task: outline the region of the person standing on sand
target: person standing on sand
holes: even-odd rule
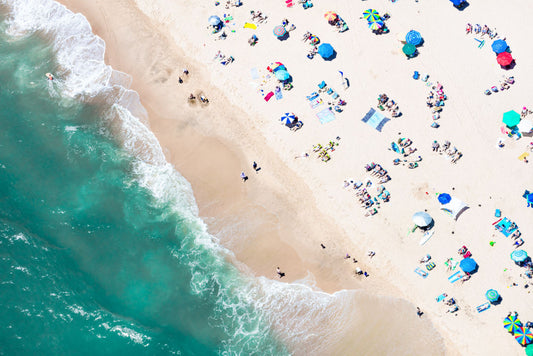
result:
[[[240,176],[244,183],[245,182],[246,182],[248,178],[244,172],[243,173],[242,171]]]
[[[254,160],[252,166],[254,170],[254,172],[255,170],[257,174],[258,172],[258,165]]]
[[[417,312],[416,312],[419,318],[423,315],[423,313],[419,307],[417,307]]]
[[[281,278],[285,276],[285,273],[281,272],[280,268],[278,267],[276,267],[276,271],[280,279]]]

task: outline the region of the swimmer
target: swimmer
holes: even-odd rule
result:
[[[46,73],[46,77],[50,80],[53,80],[54,78],[52,74],[50,73]]]

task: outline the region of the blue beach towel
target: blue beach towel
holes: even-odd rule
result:
[[[458,271],[456,272],[447,278],[451,282],[449,283],[454,283],[464,277],[464,275],[462,271]]]
[[[281,90],[276,92],[275,91],[275,96],[277,100],[279,100],[283,98],[282,92]]]
[[[333,121],[335,118],[335,116],[332,111],[328,108],[326,108],[316,114],[319,119],[320,123],[323,124]]]
[[[428,273],[424,271],[419,267],[415,268],[414,272],[421,276],[422,278],[426,278],[428,275]]]
[[[384,115],[372,108],[371,108],[367,114],[362,118],[362,121],[368,124],[372,127],[376,129],[377,131],[381,132],[382,129],[386,122],[390,121],[390,119],[386,118]]]
[[[259,79],[259,74],[257,68],[253,67],[255,68],[251,68],[251,73],[252,79]]]
[[[317,98],[310,101],[310,106],[313,110],[314,109],[323,103],[322,99],[321,98]]]
[[[440,302],[445,299],[447,295],[446,293],[442,293],[442,294],[437,297],[436,296],[436,301],[439,302]]]
[[[495,226],[498,231],[499,231],[505,236],[507,237],[511,235],[514,231],[518,229],[518,226],[515,227],[511,229],[512,221],[511,221],[506,217],[505,217]]]

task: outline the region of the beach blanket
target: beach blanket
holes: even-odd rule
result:
[[[448,281],[449,279],[450,283],[454,283],[459,280],[463,278],[465,276],[463,272],[462,271],[458,271],[448,277]]]
[[[435,298],[437,302],[441,302],[443,300],[447,297],[447,294],[446,293],[442,293],[442,294]]]
[[[315,98],[317,99],[310,100],[310,106],[313,110],[314,109],[320,105],[324,103],[323,102],[321,98]]]
[[[271,90],[264,98],[264,100],[268,102],[272,97],[273,95],[274,97],[274,94]]]
[[[490,303],[488,302],[486,302],[482,304],[477,306],[476,309],[478,313],[480,313],[490,308]]]
[[[428,273],[424,271],[419,267],[415,268],[414,272],[419,275],[423,278],[426,278],[428,275]]]
[[[518,225],[513,228],[511,228],[512,222],[506,217],[504,217],[500,222],[495,225],[495,228],[499,231],[505,236],[507,237],[513,233],[514,231],[518,229]]]
[[[281,90],[277,91],[276,90],[275,96],[277,100],[279,100],[283,98],[283,95]]]
[[[259,76],[258,69],[254,67],[255,68],[251,68],[250,72],[251,72],[252,79],[257,80],[255,79],[259,79]]]
[[[368,124],[375,129],[380,132],[381,132],[382,129],[386,122],[390,121],[390,119],[386,118],[384,115],[372,108],[368,111],[368,112],[362,119],[362,121]]]
[[[320,123],[323,124],[333,121],[335,118],[335,116],[333,112],[328,108],[326,108],[316,114],[319,119]]]
[[[256,24],[246,22],[244,25],[244,28],[255,29],[257,29],[257,25],[254,25]]]

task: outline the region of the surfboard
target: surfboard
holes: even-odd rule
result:
[[[433,235],[435,231],[436,230],[432,230],[427,232],[426,232],[421,239],[419,244],[422,245],[426,243]]]

